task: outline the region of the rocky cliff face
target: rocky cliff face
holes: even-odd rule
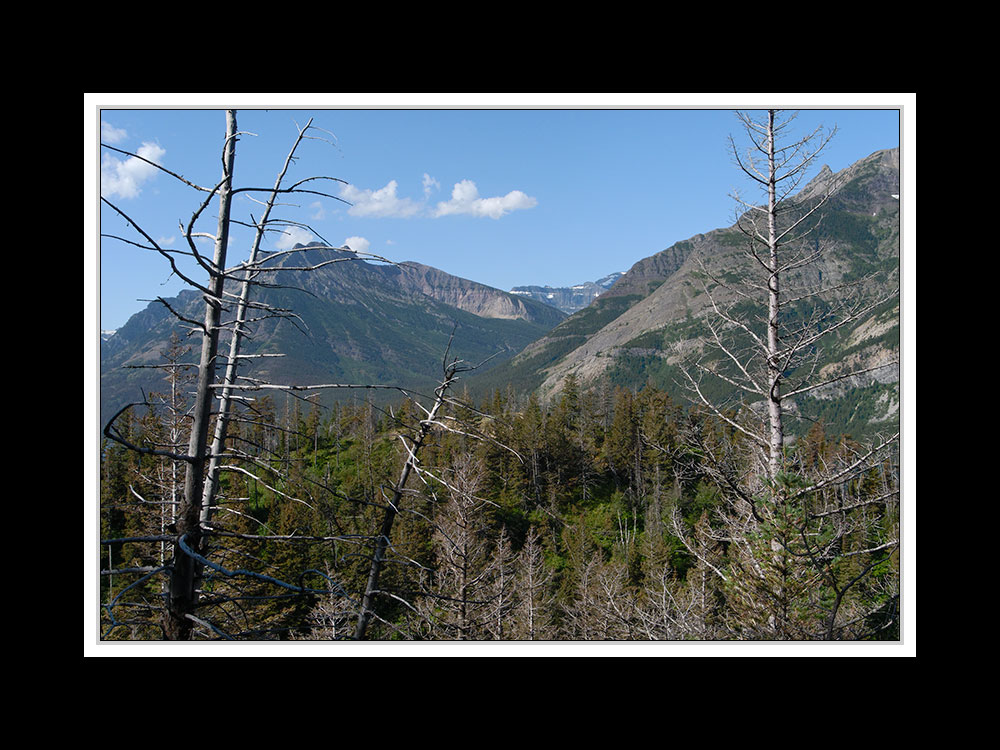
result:
[[[532,299],[554,307],[568,314],[572,314],[592,303],[594,299],[607,292],[624,274],[620,272],[615,272],[595,281],[590,281],[568,287],[558,287],[531,285],[514,287],[510,293],[523,297]]]
[[[613,364],[614,357],[644,333],[661,328],[665,321],[680,321],[695,310],[702,312],[705,298],[698,300],[700,287],[694,280],[699,268],[697,257],[717,251],[719,240],[717,232],[698,235],[635,264],[608,294],[605,303],[610,303],[613,296],[623,301],[635,298],[635,302],[589,336],[584,344],[570,352],[546,372],[540,391],[545,397],[557,394],[565,377],[572,372],[583,382],[593,381]]]
[[[560,318],[551,314],[547,309],[520,298],[516,295],[448,274],[438,269],[411,261],[400,263],[396,283],[412,293],[425,295],[443,303],[482,317],[511,320],[524,320],[534,322],[557,322]],[[394,276],[387,268],[387,276]]]
[[[707,323],[714,314],[708,288],[717,302],[739,302],[715,281],[734,281],[747,267],[744,237],[734,226],[699,234],[638,262],[605,294],[558,325],[492,374],[498,382],[504,375],[521,383],[521,389],[536,389],[544,399],[557,396],[567,375],[573,374],[584,384],[605,376],[614,383],[639,388],[648,381],[684,397],[676,385],[681,379],[678,363],[703,351],[710,333]],[[828,288],[865,279],[859,288],[867,299],[876,299],[899,285],[899,149],[874,153],[837,174],[826,168],[799,193],[797,200],[810,201],[832,184],[837,189],[811,239],[825,248],[821,260],[799,270],[795,281]],[[860,325],[851,325],[825,340],[826,348],[818,353],[817,371],[828,374],[869,367],[880,368],[835,387],[815,390],[802,404],[829,422],[861,415],[872,424],[892,418],[898,406],[898,366],[886,364],[899,355],[899,304],[877,309],[875,316]],[[838,295],[831,294],[826,303],[835,303]]]
[[[245,374],[275,383],[296,384],[326,383],[387,384],[417,389],[433,388],[440,374],[441,358],[451,342],[451,354],[474,364],[488,359],[490,367],[503,361],[567,317],[551,306],[528,300],[419,264],[378,265],[359,260],[351,253],[305,248],[274,261],[282,270],[267,279],[272,286],[255,289],[253,300],[296,313],[294,317],[264,319],[253,326],[253,334],[243,347],[246,354],[283,354],[247,363]],[[163,389],[162,372],[128,367],[161,363],[172,332],[188,333],[161,303],[152,303],[101,344],[101,414],[106,417],[127,401],[139,401],[141,393]],[[200,317],[201,296],[190,290],[169,301],[171,307],[192,320]],[[339,261],[313,271],[289,270],[334,259]]]
[[[315,273],[281,276],[286,282],[324,298],[332,300],[358,298],[373,295],[385,295],[416,300],[427,298],[481,317],[508,320],[520,320],[551,327],[566,317],[549,306],[519,297],[474,281],[455,276],[438,269],[412,261],[404,261],[397,264],[371,263],[359,260],[330,265]],[[284,258],[279,265],[292,266],[317,262],[330,257],[350,257],[347,253],[325,250],[310,250],[310,246],[301,246],[301,254],[293,253]]]

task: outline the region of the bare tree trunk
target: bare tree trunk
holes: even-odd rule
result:
[[[766,141],[768,165],[768,242],[769,258],[767,346],[769,381],[768,406],[770,433],[769,454],[769,473],[772,480],[777,476],[781,466],[784,437],[782,421],[781,390],[782,369],[779,335],[780,293],[778,242],[776,219],[776,181],[774,111],[769,109]]]
[[[392,529],[407,482],[416,465],[420,451],[426,438],[433,428],[437,416],[445,401],[447,391],[453,381],[455,365],[446,368],[444,379],[435,392],[435,401],[426,419],[422,420],[398,480],[393,490],[392,498],[385,510],[379,533],[375,541],[375,546],[354,636],[358,640],[364,640],[368,625],[374,613],[373,606],[374,598],[379,592],[379,579],[384,567]]]
[[[205,304],[204,326],[191,433],[188,452],[189,458],[185,480],[184,496],[178,515],[176,526],[179,540],[184,539],[191,549],[198,551],[201,545],[201,531],[200,522],[209,424],[214,396],[211,386],[214,380],[222,309],[224,274],[228,244],[236,138],[236,112],[231,110],[227,112],[227,133],[223,156],[223,179],[218,190],[219,198],[218,230]],[[164,628],[166,637],[171,640],[185,640],[190,637],[193,621],[189,618],[197,599],[196,583],[198,566],[193,558],[182,550],[178,543],[175,550]]]
[[[533,641],[546,638],[549,631],[551,599],[546,592],[552,577],[551,571],[546,571],[541,541],[541,536],[537,528],[533,524],[529,529],[524,545],[518,556],[517,569],[518,606],[515,621],[517,639]]]
[[[221,456],[224,448],[231,412],[232,390],[235,383],[242,342],[246,334],[247,314],[251,282],[256,275],[254,270],[269,219],[282,183],[299,145],[313,122],[310,118],[294,143],[276,180],[262,217],[257,223],[254,241],[246,264],[247,268],[241,287],[231,334],[229,352],[221,391],[219,395],[219,411],[209,455],[209,464],[204,484],[201,513],[201,522],[208,523],[216,499]]]
[[[137,404],[126,404],[104,427],[105,436],[142,455],[159,456],[187,464],[173,525],[146,541],[173,542],[173,558],[154,572],[167,574],[163,611],[158,620],[166,639],[191,639],[195,623],[222,637],[230,638],[229,627],[214,623],[195,608],[204,606],[197,594],[205,569],[226,579],[255,579],[301,595],[308,587],[289,583],[242,568],[232,571],[210,556],[209,540],[215,531],[232,534],[232,530],[212,529],[212,508],[218,505],[219,479],[221,470],[242,470],[235,466],[224,466],[227,432],[237,392],[247,387],[237,379],[237,365],[249,356],[240,354],[241,343],[255,317],[249,311],[264,310],[267,317],[289,317],[295,314],[251,299],[250,285],[261,284],[260,274],[314,270],[330,263],[361,258],[356,252],[300,267],[274,261],[299,251],[295,249],[266,254],[259,252],[264,232],[278,220],[270,216],[278,195],[305,193],[341,200],[336,196],[304,186],[315,180],[336,180],[331,177],[307,177],[288,187],[281,186],[302,140],[326,140],[308,133],[312,120],[301,130],[270,192],[263,217],[252,221],[257,233],[248,260],[228,270],[226,263],[234,197],[241,192],[261,192],[261,188],[235,186],[233,181],[237,133],[236,112],[226,111],[227,131],[222,157],[223,173],[221,181],[208,187],[198,185],[152,161],[102,143],[103,147],[143,161],[206,195],[184,229],[189,254],[209,277],[205,284],[193,280],[175,261],[173,255],[181,251],[161,247],[147,232],[104,196],[100,199],[138,232],[147,244],[140,246],[155,250],[169,260],[174,274],[199,291],[206,307],[199,321],[197,313],[184,316],[162,298],[158,298],[175,317],[202,333],[190,430],[185,451],[171,444],[167,450],[144,438],[137,443],[119,430],[115,422]],[[214,253],[211,258],[198,251],[196,237],[212,236],[195,231],[195,224],[217,197],[219,201]],[[220,355],[221,330],[232,330],[222,383],[215,383]],[[250,389],[309,390],[313,388],[255,383]],[[226,298],[235,303],[235,312],[222,319]],[[212,425],[217,390],[219,394],[218,417]],[[262,427],[265,442],[274,438],[266,426]],[[381,386],[342,386],[338,384],[318,387],[377,387]],[[365,252],[366,257],[389,263]],[[234,289],[225,289],[227,282],[232,282]],[[238,457],[239,450],[233,450],[230,457]],[[253,357],[281,356],[260,354]]]
[[[728,507],[717,540],[726,542],[728,566],[715,566],[685,541],[687,549],[723,581],[730,615],[727,627],[737,638],[841,638],[880,627],[891,629],[896,590],[885,569],[892,563],[885,559],[899,544],[891,512],[878,517],[862,478],[892,450],[899,435],[875,442],[867,452],[849,448],[811,463],[799,450],[785,457],[787,423],[797,417],[791,406],[795,397],[884,366],[850,368],[826,374],[818,366],[837,330],[862,321],[899,292],[873,293],[868,276],[822,284],[822,259],[832,245],[822,242],[821,211],[841,186],[837,177],[823,180],[805,195],[796,191],[835,131],[820,127],[800,139],[788,138],[786,131],[794,117],[769,109],[760,119],[738,112],[749,142],[744,156],[731,138],[733,158],[762,195],[747,201],[735,196],[740,207],[736,226],[746,237],[743,268],[738,271],[707,258],[701,268],[720,291],[705,285],[716,316],[707,319],[714,352],[722,358],[695,363],[698,378],[683,369],[693,392],[715,417],[752,440],[753,453],[745,459],[733,450],[721,456],[705,449],[703,465],[727,495]],[[751,408],[729,413],[706,396],[701,384],[715,381],[732,387],[739,395],[732,400]],[[851,495],[836,505],[826,495],[834,487]],[[885,498],[898,496],[897,488],[883,488]]]

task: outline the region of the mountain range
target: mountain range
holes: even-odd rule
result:
[[[519,394],[535,392],[544,400],[556,396],[571,373],[583,385],[602,382],[637,389],[650,382],[683,400],[679,367],[686,357],[705,350],[711,306],[705,284],[707,271],[717,278],[736,276],[745,267],[740,232],[732,227],[712,229],[680,241],[634,264],[628,271],[568,288],[525,286],[506,292],[411,261],[390,265],[365,262],[345,252],[300,246],[311,262],[338,257],[344,260],[310,272],[281,271],[258,298],[276,307],[294,310],[297,318],[261,321],[243,350],[248,354],[283,353],[284,357],[255,360],[251,376],[292,384],[341,382],[391,384],[420,391],[433,388],[440,373],[442,356],[453,334],[452,354],[473,363],[489,360],[481,370],[467,376],[464,385],[477,396],[510,386]],[[835,179],[838,185],[815,232],[827,251],[819,262],[801,271],[831,285],[865,277],[864,294],[873,300],[900,284],[899,148],[874,153],[835,175],[826,166],[795,198],[808,202]],[[821,372],[834,372],[845,361],[855,369],[874,367],[869,373],[811,393],[794,404],[809,420],[821,419],[833,428],[858,433],[877,429],[899,418],[899,367],[889,363],[899,356],[900,312],[898,298],[876,309],[874,316],[837,331],[817,363]],[[139,400],[140,392],[165,388],[162,371],[126,367],[159,363],[173,332],[186,333],[163,304],[154,302],[101,342],[101,417],[106,418],[125,402]],[[167,302],[178,311],[199,319],[200,296],[191,290]],[[276,261],[287,268],[303,264],[298,251]]]
[[[511,383],[516,392],[536,392],[544,401],[556,396],[571,373],[582,386],[605,380],[611,384],[639,389],[648,382],[684,402],[687,398],[680,367],[692,354],[705,352],[710,333],[706,322],[713,314],[710,295],[706,293],[706,269],[715,279],[736,279],[747,266],[744,237],[735,224],[692,236],[634,264],[611,288],[498,367],[475,378],[482,389],[502,388]],[[819,261],[798,271],[793,281],[807,280],[830,286],[866,278],[860,289],[867,300],[876,300],[900,286],[900,154],[898,148],[876,152],[836,174],[826,167],[793,198],[800,203],[813,200],[829,185],[838,184],[811,239],[826,248]],[[804,416],[803,426],[820,419],[831,429],[860,436],[899,420],[899,367],[890,363],[899,357],[900,311],[898,298],[877,308],[873,316],[846,326],[830,336],[817,364],[819,374],[832,374],[841,366],[878,369],[815,391],[791,405]],[[720,287],[711,295],[719,299]]]
[[[292,310],[296,316],[265,320],[256,324],[242,351],[247,354],[280,354],[284,356],[255,359],[241,374],[277,383],[300,385],[338,383],[396,385],[420,392],[432,390],[440,378],[442,360],[451,340],[451,355],[488,368],[517,353],[567,316],[552,306],[463,279],[419,263],[375,264],[346,251],[324,249],[304,245],[276,260],[273,266],[288,269],[339,260],[312,271],[281,270],[268,279],[269,287],[258,288],[255,299],[279,309]],[[127,402],[140,400],[142,392],[165,390],[164,372],[147,366],[162,363],[173,332],[186,339],[188,326],[179,323],[163,303],[153,302],[110,336],[101,335],[101,415],[104,420]],[[165,301],[186,318],[201,319],[201,296],[192,289]],[[181,361],[197,361],[197,351]]]
[[[596,298],[611,288],[625,272],[615,272],[595,281],[590,281],[568,287],[536,286],[515,286],[510,290],[512,294],[531,298],[552,306],[568,314],[572,314],[586,307]]]

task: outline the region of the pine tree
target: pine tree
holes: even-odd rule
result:
[[[536,526],[530,526],[525,541],[517,558],[517,600],[512,633],[512,639],[529,641],[548,640],[554,635],[554,597],[551,590],[553,571],[546,565],[542,543],[542,537]]]
[[[499,615],[493,616],[497,596],[506,597],[510,591],[506,585],[497,591],[494,587],[499,577],[510,580],[509,559],[509,546],[501,548],[502,555],[497,555],[497,541],[490,535],[486,514],[489,505],[480,495],[484,485],[485,469],[481,459],[469,451],[455,457],[443,479],[444,485],[435,514],[434,541],[437,559],[432,601],[433,614],[431,618],[444,638],[459,640],[485,639],[492,628],[495,633],[496,617],[505,620],[510,605],[503,605]]]

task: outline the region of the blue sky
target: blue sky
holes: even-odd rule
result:
[[[730,134],[740,141],[743,131],[732,110],[774,104],[802,107],[795,132],[804,133],[821,123],[839,129],[820,162],[837,171],[875,151],[900,145],[899,104],[913,104],[911,95],[782,95],[777,102],[753,95],[708,98],[631,95],[480,95],[435,97],[358,95],[302,97],[323,105],[314,109],[290,109],[298,102],[264,95],[175,96],[95,94],[87,125],[104,142],[145,155],[200,185],[214,184],[219,178],[225,106],[245,104],[238,114],[239,129],[255,134],[242,137],[236,157],[236,184],[270,187],[301,125],[311,118],[337,142],[308,142],[301,150],[292,178],[325,175],[347,181],[329,188],[354,205],[310,197],[284,209],[280,216],[310,225],[314,233],[274,238],[270,246],[321,238],[398,261],[413,260],[502,289],[525,284],[570,285],[628,269],[633,263],[690,236],[732,223],[735,209],[731,191],[748,187],[727,149]],[[87,247],[99,250],[100,328],[116,329],[157,295],[172,296],[182,288],[159,255],[109,239],[95,240],[99,231],[136,239],[121,219],[102,207]],[[102,192],[157,240],[179,248],[179,221],[186,221],[201,198],[166,175],[113,152],[93,148],[91,186],[99,180]],[[234,227],[229,261],[243,260],[251,237],[250,230]],[[243,199],[235,204],[235,217],[243,220],[260,208]]]
[[[165,175],[142,170],[115,153],[103,165],[99,139],[106,138],[122,149],[146,153],[200,185],[219,180],[219,160],[225,123],[222,107],[238,106],[240,128],[256,133],[240,142],[236,168],[237,184],[269,187],[295,136],[295,123],[309,118],[337,136],[337,148],[316,141],[302,151],[296,176],[325,174],[350,182],[355,210],[329,200],[282,214],[310,224],[329,241],[352,243],[396,261],[414,260],[503,289],[522,284],[565,285],[600,278],[698,233],[732,224],[735,207],[730,192],[747,186],[728,154],[727,137],[742,134],[733,109],[801,108],[799,133],[820,122],[840,128],[821,161],[837,171],[879,149],[903,145],[903,193],[904,313],[915,323],[915,94],[338,94],[192,94],[84,93],[84,321],[85,496],[90,498],[97,483],[97,377],[96,328],[116,329],[157,295],[172,296],[182,289],[159,255],[98,236],[103,232],[134,237],[119,219],[98,208],[102,174],[109,197],[159,241],[179,237],[178,220],[187,220],[199,197]],[[911,512],[915,498],[915,325],[904,325],[904,471]],[[229,257],[235,262],[244,259],[249,231],[236,229]],[[92,504],[86,504],[85,533],[92,539]],[[239,202],[235,208],[245,216],[251,205]]]

